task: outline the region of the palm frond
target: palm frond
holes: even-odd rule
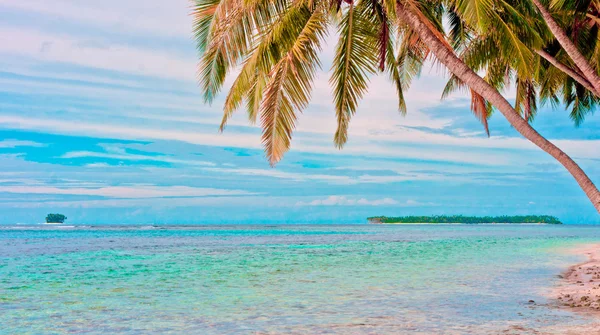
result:
[[[522,80],[519,78],[517,78],[516,83],[516,90],[515,109],[525,120],[529,121],[533,121],[537,113],[537,95],[535,90],[534,83],[528,80]]]
[[[193,18],[193,32],[199,54],[203,54],[209,43],[209,38],[211,29],[215,15],[221,3],[221,0],[195,0],[192,5],[191,14]]]
[[[508,60],[512,60],[512,65],[521,77],[531,77],[533,72],[533,53],[521,40],[515,31],[501,18],[497,17],[497,28],[501,33],[496,35],[496,41],[502,47],[500,48],[503,58]]]
[[[232,67],[236,65],[238,59],[243,56],[245,52],[250,46],[250,36],[253,28],[250,19],[250,14],[244,5],[243,0],[221,0],[214,13],[210,26],[209,35],[207,41],[196,41],[202,43],[208,43],[203,45],[199,45],[198,49],[204,48],[204,55],[199,65],[198,75],[205,102],[212,102],[219,91],[225,79],[227,73]]]
[[[568,80],[571,81],[571,85],[564,85],[562,101],[566,104],[567,109],[571,109],[569,115],[575,126],[578,127],[584,122],[588,114],[593,114],[595,107],[598,103],[598,98],[583,87],[569,78]]]
[[[476,117],[483,125],[487,135],[489,138],[490,134],[488,123],[488,119],[491,111],[491,105],[480,95],[471,89],[471,110]]]
[[[466,89],[467,88],[466,84],[459,79],[456,75],[452,74],[451,75],[444,88],[442,92],[441,99],[443,100],[447,98],[453,93],[457,91]]]
[[[463,46],[467,44],[471,36],[470,30],[468,26],[458,14],[452,9],[454,8],[449,8],[447,13],[449,29],[448,36],[451,42],[452,47],[456,50],[460,51],[461,46]]]
[[[410,85],[410,80],[408,81],[406,80],[406,76],[403,76],[400,70],[402,66],[398,57],[396,57],[394,49],[394,44],[392,39],[388,39],[386,50],[387,54],[386,59],[387,66],[386,67],[388,74],[389,78],[393,83],[396,89],[398,97],[398,109],[402,115],[406,115],[407,109],[406,102],[404,96],[404,92]]]
[[[495,9],[495,4],[494,0],[454,0],[454,10],[459,13],[463,21],[480,32],[485,34],[490,24],[490,18],[493,14]]]
[[[313,78],[316,68],[320,66],[318,55],[321,42],[327,30],[325,11],[319,9],[312,11],[303,6],[298,9],[304,14],[303,18],[296,21],[295,25],[301,27],[301,31],[296,37],[292,46],[275,65],[269,75],[260,109],[262,130],[263,128],[262,140],[268,160],[272,166],[278,162],[289,148],[297,117],[297,112],[301,112],[309,102]]]
[[[229,71],[236,66],[247,54],[251,50],[256,39],[275,19],[288,9],[289,0],[221,0],[215,8],[210,7],[201,13],[212,14],[210,25],[207,29],[206,18],[200,16],[196,19],[203,24],[198,27],[197,40],[198,49],[204,52],[199,66],[198,77],[205,101],[209,103],[213,101],[222,86]],[[208,28],[208,36],[204,39],[205,33]],[[207,0],[194,0],[200,3]]]
[[[284,10],[279,16],[276,12],[269,14],[273,17],[271,22],[266,23],[266,27],[260,24],[261,29],[256,34],[257,45],[252,49],[250,54],[245,61],[238,75],[233,83],[225,100],[223,118],[220,129],[223,130],[229,118],[241,105],[245,99],[249,120],[254,123],[258,114],[269,72],[282,57],[285,52],[290,49],[301,32],[304,25],[298,23],[306,19],[306,7],[294,6]],[[268,13],[262,16],[268,16]]]
[[[333,65],[333,71],[330,82],[333,87],[337,122],[338,126],[334,138],[335,145],[340,148],[347,142],[347,132],[350,120],[356,111],[359,101],[367,90],[369,76],[373,74],[377,66],[377,51],[378,37],[373,18],[366,12],[367,6],[360,6],[362,2],[357,5],[352,3],[346,8],[339,26],[339,33],[340,37],[337,45]]]

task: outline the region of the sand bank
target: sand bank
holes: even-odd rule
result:
[[[556,287],[551,293],[551,297],[555,302],[558,308],[563,308],[589,317],[590,323],[583,325],[565,325],[561,327],[552,327],[548,329],[539,330],[532,333],[539,334],[590,335],[600,335],[600,244],[589,244],[569,250],[569,253],[584,255],[588,258],[584,262],[571,266],[567,271],[560,275],[561,279]]]
[[[558,304],[563,307],[572,309],[578,312],[591,313],[600,316],[600,244],[594,244],[576,248],[570,252],[585,255],[588,259],[584,262],[570,267],[566,272],[561,275],[563,279],[554,292],[554,297],[558,300]]]

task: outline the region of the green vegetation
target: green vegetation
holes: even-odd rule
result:
[[[65,215],[61,214],[48,214],[45,219],[46,221],[46,223],[64,223],[64,222],[67,218]]]
[[[559,219],[553,216],[543,215],[539,216],[535,215],[517,216],[486,216],[482,217],[470,216],[464,216],[460,215],[456,216],[445,216],[417,216],[389,217],[383,216],[369,217],[368,220],[371,223],[452,223],[476,224],[495,223],[534,223],[557,224],[562,224]]]
[[[600,101],[600,38],[600,6],[597,1],[485,0],[445,0],[437,1],[415,0],[338,0],[318,1],[296,0],[192,0],[193,31],[200,57],[197,73],[205,102],[210,103],[216,99],[230,74],[236,74],[224,100],[221,132],[236,110],[245,109],[251,123],[258,123],[262,129],[262,141],[269,163],[274,166],[289,148],[299,115],[309,105],[315,78],[321,68],[321,55],[332,35],[337,42],[331,68],[330,82],[337,127],[333,140],[340,149],[347,142],[349,125],[369,87],[370,79],[379,72],[389,79],[397,94],[396,108],[404,115],[407,111],[405,94],[414,79],[432,62],[449,71],[449,80],[441,96],[446,97],[457,90],[465,90],[471,97],[471,110],[489,135],[488,120],[494,112],[500,112],[516,131],[560,162],[571,174],[600,213],[600,191],[575,161],[530,126],[540,106],[547,104],[567,107],[576,126],[593,113]],[[503,96],[507,87],[514,87],[516,95]]]

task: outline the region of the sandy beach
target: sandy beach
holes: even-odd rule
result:
[[[558,333],[564,334],[575,335],[600,334],[600,244],[589,244],[569,250],[569,253],[584,255],[588,258],[584,262],[571,266],[567,271],[560,275],[562,279],[557,286],[552,292],[551,297],[555,300],[557,307],[571,310],[577,313],[581,313],[590,318],[591,323],[584,326],[577,326],[558,330]],[[557,329],[552,329],[551,333],[556,333]]]
[[[570,267],[565,273],[561,275],[563,279],[555,291],[555,297],[558,301],[560,306],[573,309],[578,312],[595,314],[600,318],[600,244],[593,244],[571,250],[573,253],[586,255],[588,259],[584,262]]]
[[[577,255],[583,255],[587,258],[584,262],[573,265],[560,275],[561,280],[557,282],[557,286],[550,291],[549,297],[554,308],[563,309],[579,314],[589,319],[589,323],[583,324],[571,324],[569,323],[536,329],[523,327],[514,325],[501,333],[503,334],[520,335],[528,335],[532,334],[539,335],[600,335],[600,244],[588,244],[576,248],[568,249],[566,253]]]

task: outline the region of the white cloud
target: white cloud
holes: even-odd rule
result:
[[[448,179],[448,177],[418,173],[380,176],[365,174],[358,176],[350,176],[331,174],[316,174],[293,172],[289,172],[279,169],[261,169],[239,168],[203,168],[203,170],[213,172],[251,176],[257,176],[270,177],[295,181],[318,181],[327,182],[333,184],[339,184],[384,183],[388,183],[408,181],[441,179],[440,178]],[[466,177],[464,181],[469,181]]]
[[[270,169],[232,168],[202,168],[206,171],[250,176],[257,176],[270,177],[282,179],[286,179],[296,181],[304,181],[309,180],[324,181],[341,184],[353,183],[351,177],[337,175],[317,174],[309,174],[288,172],[278,169]]]
[[[233,207],[255,207],[269,204],[269,207],[293,207],[294,203],[290,201],[287,197],[276,197],[256,195],[257,196],[216,196],[194,197],[176,198],[178,197],[164,198],[110,198],[94,200],[54,200],[51,198],[35,198],[39,201],[26,201],[22,198],[16,199],[0,199],[0,207],[21,208],[132,208],[151,208],[152,211],[186,207],[207,206],[213,208],[217,207],[226,208],[225,212]],[[28,195],[25,200],[31,199],[33,195]]]
[[[385,198],[379,199],[369,200],[365,198],[354,199],[335,195],[337,196],[330,196],[324,199],[316,199],[309,202],[298,201],[295,206],[350,206],[354,205],[373,206],[395,205],[399,203],[391,198]]]
[[[159,50],[133,48],[129,46],[116,44],[104,46],[89,45],[84,43],[85,41],[69,35],[55,35],[34,30],[0,27],[0,53],[29,57],[46,62],[61,62],[123,72],[128,73],[187,80],[191,81],[195,80],[196,66],[196,61],[192,53],[188,58],[181,57]]]
[[[133,154],[127,153],[123,151],[123,153],[107,153],[84,151],[75,151],[71,152],[68,152],[59,157],[64,159],[88,157],[103,158],[115,159],[133,161],[153,161],[177,164],[195,165],[202,166],[215,166],[215,163],[205,161],[187,160],[178,159],[165,156],[153,156],[137,154]]]
[[[111,166],[112,165],[108,165],[110,164],[99,162],[101,163],[93,163],[85,164],[85,167],[94,168],[107,168]]]
[[[7,148],[26,147],[42,147],[46,146],[45,144],[31,141],[27,141],[12,139],[8,139],[0,141],[0,148]]]
[[[213,133],[208,133],[185,131],[174,129],[143,128],[132,125],[128,126],[124,125],[105,123],[91,123],[76,121],[71,121],[52,119],[30,118],[25,118],[16,116],[0,115],[0,125],[6,128],[19,129],[33,129],[55,133],[64,134],[72,134],[84,136],[93,136],[104,138],[137,139],[137,140],[148,139],[154,139],[173,140],[197,144],[224,146],[230,146],[252,148],[260,148],[260,136],[252,134],[235,134],[231,132],[220,134],[216,131]]]
[[[406,207],[436,206],[436,204],[432,202],[428,202],[424,203],[411,199],[401,202],[389,197],[377,199],[371,199],[350,197],[335,195],[320,199],[316,199],[309,201],[300,201],[296,202],[296,206],[353,206],[357,205],[368,206],[383,206]]]
[[[209,188],[199,188],[183,186],[165,186],[143,185],[135,185],[133,186],[110,186],[95,188],[85,188],[79,187],[63,188],[48,186],[0,186],[0,192],[19,194],[47,194],[68,195],[91,196],[97,196],[113,198],[124,198],[139,199],[169,197],[194,197],[217,196],[248,195],[255,194],[241,190],[232,190]]]
[[[222,134],[201,132],[191,130],[176,129],[144,128],[140,125],[132,125],[126,126],[107,122],[99,123],[42,118],[26,118],[18,116],[0,115],[0,126],[7,128],[36,130],[62,134],[69,134],[107,138],[133,139],[137,140],[148,139],[175,140],[194,144],[209,145],[224,147],[262,148],[258,134],[227,131]],[[428,136],[415,139],[398,136],[396,143],[372,143],[368,141],[362,141],[350,143],[342,150],[336,149],[330,141],[324,139],[316,142],[310,134],[302,136],[296,136],[292,149],[293,151],[329,154],[352,155],[368,155],[374,157],[386,157],[411,158],[440,161],[451,161],[487,165],[501,165],[510,163],[510,155],[498,155],[492,152],[471,152],[465,156],[463,147],[446,147],[442,150],[438,147],[431,147],[421,148],[414,145],[421,143],[428,144]],[[473,139],[473,142],[481,142],[481,139]]]
[[[25,153],[11,153],[7,154],[0,154],[0,158],[3,159],[17,159],[21,158],[25,156]]]
[[[96,28],[110,29],[117,33],[137,33],[143,36],[151,35],[188,37],[191,33],[191,24],[192,20],[189,15],[190,7],[188,0],[145,0],[142,6],[138,1],[106,0],[100,1],[58,0],[52,0],[51,6],[46,0],[30,0],[24,1],[0,0],[0,6],[47,15],[51,17],[81,23]]]

